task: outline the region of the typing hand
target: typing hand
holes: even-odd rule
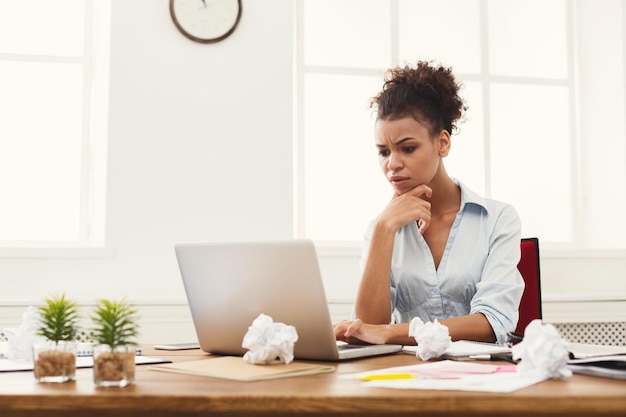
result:
[[[334,325],[334,330],[336,339],[342,341],[352,344],[385,344],[386,340],[385,325],[375,325],[363,323],[360,319],[353,320],[355,321],[345,320]]]

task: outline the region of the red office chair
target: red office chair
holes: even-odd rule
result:
[[[525,282],[525,288],[521,300],[519,308],[519,318],[516,330],[515,332],[522,336],[527,325],[534,319],[542,319],[542,307],[541,296],[540,273],[539,248],[538,238],[523,238],[521,241],[521,257],[518,264],[518,268]]]

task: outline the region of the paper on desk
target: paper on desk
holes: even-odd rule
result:
[[[490,343],[486,343],[462,340],[452,342],[443,354],[442,358],[447,359],[468,359],[471,355],[492,354],[498,354],[511,353],[511,348],[504,346]],[[417,350],[417,346],[405,346],[403,349],[404,352],[414,354]]]
[[[453,390],[507,393],[533,385],[544,380],[544,378],[523,376],[514,370],[515,365],[502,365],[482,364],[444,360],[442,361],[383,369],[350,375],[354,377],[361,378],[375,374],[404,374],[409,373],[413,374],[415,378],[389,379],[373,379],[364,383],[365,386],[404,389]]]
[[[336,367],[327,365],[301,362],[292,362],[285,364],[278,362],[266,365],[257,365],[244,362],[243,357],[229,356],[203,359],[169,364],[150,366],[150,370],[226,379],[242,381],[253,381],[280,378],[304,375],[328,372],[333,372]]]

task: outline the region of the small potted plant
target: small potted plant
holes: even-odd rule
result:
[[[94,384],[101,387],[123,387],[131,384],[134,380],[135,372],[136,338],[138,334],[137,309],[124,300],[116,301],[102,299],[97,302],[94,313],[91,318],[95,326],[91,336],[94,342]]]
[[[78,311],[77,305],[63,294],[45,299],[45,304],[38,308],[40,316],[40,324],[37,331],[38,335],[43,336],[45,341],[37,342],[33,345],[34,373],[36,379],[40,382],[66,382],[75,379],[77,345],[75,338],[77,333]]]

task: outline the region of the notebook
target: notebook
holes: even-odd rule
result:
[[[626,355],[626,346],[597,345],[593,344],[577,343],[568,343],[568,351],[569,349],[571,359],[583,359],[601,356],[618,355]]]
[[[246,351],[242,346],[243,337],[255,318],[262,313],[270,316],[275,321],[295,326],[299,337],[294,349],[295,359],[323,360],[332,361],[399,352],[402,345],[340,345],[335,339],[314,244],[308,239],[297,240],[266,242],[232,242],[179,244],[175,245],[175,251],[195,329],[201,349],[209,353],[225,355],[243,355]]]
[[[578,359],[571,359],[568,362],[568,367],[572,372],[577,373],[596,376],[618,379],[626,380],[626,355],[622,354],[616,354],[618,355],[598,356],[594,356]]]

